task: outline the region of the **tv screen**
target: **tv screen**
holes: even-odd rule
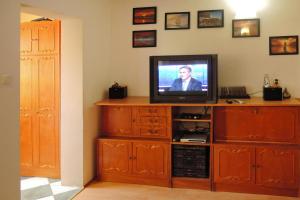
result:
[[[162,95],[174,92],[192,92],[190,91],[207,94],[208,74],[208,65],[207,61],[197,60],[199,61],[192,61],[188,62],[182,61],[158,61],[158,87],[159,95]]]
[[[154,56],[150,57],[150,101],[154,103],[157,102],[208,102],[216,102],[217,72],[217,55],[183,55],[181,56]]]

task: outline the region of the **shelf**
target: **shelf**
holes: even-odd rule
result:
[[[194,142],[171,142],[171,144],[182,145],[190,145],[205,146],[210,146],[210,143],[206,143]]]
[[[173,120],[173,121],[182,122],[206,122],[210,123],[212,121],[209,119],[180,119],[176,118],[174,119]]]

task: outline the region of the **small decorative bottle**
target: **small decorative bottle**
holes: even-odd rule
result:
[[[264,77],[264,87],[266,88],[270,87],[270,80],[268,74],[265,74]]]

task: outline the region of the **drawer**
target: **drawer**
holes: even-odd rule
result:
[[[164,107],[154,107],[148,106],[146,107],[139,107],[135,108],[137,109],[137,115],[140,116],[166,116],[167,114],[167,109]]]
[[[167,135],[167,128],[165,127],[156,127],[148,126],[150,127],[144,126],[140,126],[138,129],[139,135],[143,137],[167,137],[168,133]]]
[[[160,126],[166,126],[167,122],[167,121],[166,117],[140,117],[140,121],[139,121],[141,125],[145,125]]]

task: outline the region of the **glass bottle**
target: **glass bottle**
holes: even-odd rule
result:
[[[264,87],[266,88],[270,87],[270,81],[269,76],[270,75],[266,74],[264,76]]]

